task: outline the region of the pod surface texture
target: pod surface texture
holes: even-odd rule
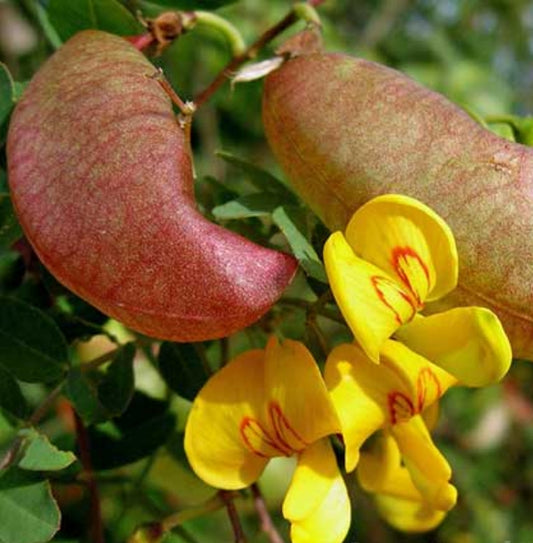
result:
[[[72,38],[46,62],[31,81],[12,116],[7,146],[9,183],[14,206],[27,237],[44,264],[59,281],[106,314],[147,335],[178,341],[197,341],[226,336],[254,322],[270,308],[293,277],[297,265],[292,256],[257,245],[205,219],[195,207],[191,158],[183,130],[179,128],[168,96],[152,77],[156,68],[126,40],[100,31],[83,31]]]

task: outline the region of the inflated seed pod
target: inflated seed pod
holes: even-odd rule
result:
[[[147,335],[178,341],[196,341],[226,336],[253,323],[272,306],[295,273],[296,263],[292,256],[257,245],[205,219],[195,208],[192,167],[187,140],[175,117],[169,97],[152,77],[156,68],[126,40],[100,31],[83,31],[67,42],[36,74],[13,113],[7,141],[8,177],[14,206],[25,233],[42,262],[59,281],[106,314]]]
[[[514,356],[533,359],[533,150],[498,137],[478,124],[466,113],[441,95],[422,86],[399,72],[376,63],[340,54],[313,53],[290,59],[265,79],[263,119],[270,146],[296,191],[332,230],[343,229],[354,211],[371,198],[384,193],[402,193],[416,198],[435,209],[450,225],[456,238],[460,260],[459,287],[436,307],[427,306],[430,311],[456,305],[479,305],[489,307],[498,314],[512,342]]]

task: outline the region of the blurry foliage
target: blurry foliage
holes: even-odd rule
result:
[[[196,191],[201,209],[207,216],[266,244],[293,248],[309,276],[300,274],[283,301],[257,325],[225,341],[177,346],[131,335],[60,286],[42,268],[23,241],[14,244],[21,234],[11,208],[5,176],[5,154],[0,153],[0,334],[10,339],[2,343],[0,366],[0,459],[17,442],[17,466],[0,472],[0,506],[19,500],[41,504],[40,513],[27,530],[16,531],[31,516],[24,507],[0,529],[0,540],[22,542],[31,529],[44,541],[55,529],[58,513],[49,489],[50,480],[64,520],[54,542],[80,541],[86,535],[90,496],[84,480],[79,478],[82,460],[71,463],[71,450],[77,453],[72,408],[63,398],[45,415],[38,408],[68,370],[66,392],[89,427],[95,473],[100,486],[107,542],[123,542],[140,523],[153,521],[207,500],[215,493],[191,473],[182,449],[182,433],[191,398],[205,380],[205,373],[246,349],[262,346],[269,331],[278,327],[285,336],[305,340],[319,361],[324,359],[320,344],[326,336],[332,345],[350,337],[333,305],[320,297],[325,291],[319,254],[326,233],[313,216],[290,195],[264,141],[261,120],[261,82],[224,86],[195,117],[193,142],[198,179]],[[329,0],[320,8],[327,47],[373,59],[401,70],[467,108],[473,116],[494,121],[494,130],[519,142],[532,143],[531,119],[516,117],[533,111],[531,58],[533,50],[533,3],[526,0]],[[533,537],[533,368],[529,362],[516,362],[503,386],[482,390],[452,390],[445,398],[436,438],[452,465],[461,500],[437,531],[423,535],[401,535],[383,524],[372,507],[371,499],[352,485],[355,518],[348,542],[381,543],[504,543],[532,543]],[[136,10],[150,17],[166,9],[215,9],[237,26],[248,43],[287,12],[290,2],[281,0],[149,0],[0,0],[0,89],[0,147],[4,143],[9,114],[24,85],[62,40],[81,28],[98,27],[124,34],[139,31]],[[188,99],[204,88],[229,59],[229,48],[217,31],[199,28],[179,39],[156,60],[182,98]],[[232,541],[231,529],[224,511],[190,520],[165,538],[165,542]],[[287,526],[278,513],[293,463],[281,461],[271,464],[260,483],[282,533],[287,537]],[[265,542],[250,500],[244,494],[236,503],[252,543]],[[107,370],[82,365],[103,355]],[[11,362],[14,353],[25,353],[23,366]],[[279,39],[261,53],[261,59],[270,56]],[[20,347],[16,336],[33,338]],[[24,331],[30,316],[38,325]],[[26,377],[42,363],[33,380]],[[33,411],[28,429],[21,426]],[[328,317],[317,317],[316,306]],[[114,352],[117,342],[127,345]],[[39,422],[40,431],[30,428]]]

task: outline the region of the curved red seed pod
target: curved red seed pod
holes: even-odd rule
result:
[[[14,205],[25,233],[41,260],[58,280],[105,313],[150,336],[177,341],[196,341],[226,336],[253,323],[273,305],[295,273],[296,261],[287,254],[264,248],[206,220],[195,208],[191,160],[183,131],[178,127],[168,96],[152,78],[155,69],[127,40],[98,31],[84,31],[67,42],[36,74],[13,113],[7,144],[9,181]]]

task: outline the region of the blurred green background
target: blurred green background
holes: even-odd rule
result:
[[[525,0],[326,0],[319,10],[324,26],[324,38],[328,49],[347,52],[394,66],[431,88],[439,91],[477,116],[489,119],[508,114],[527,115],[533,110],[533,2]],[[402,535],[386,526],[375,513],[371,499],[353,485],[353,524],[348,543],[430,542],[441,543],[533,543],[533,364],[517,360],[503,385],[481,390],[452,389],[445,397],[435,439],[454,468],[453,480],[459,491],[459,503],[436,531],[421,535]],[[264,140],[261,119],[261,81],[234,86],[226,84],[196,116],[193,135],[199,201],[205,213],[235,192],[246,192],[247,174],[215,155],[217,150],[226,150],[282,177]],[[179,438],[189,402],[174,396],[170,405],[178,420],[177,434],[148,458],[119,469],[100,471],[104,510],[109,542],[124,542],[135,526],[202,502],[215,492],[198,481],[187,468]],[[26,82],[52,51],[57,42],[85,24],[83,18],[71,19],[68,10],[81,1],[0,0],[0,60],[6,63],[16,81]],[[181,97],[188,100],[205,87],[230,58],[225,40],[213,30],[197,29],[179,39],[156,61]],[[284,15],[291,3],[279,0],[240,0],[216,10],[237,26],[249,43]],[[81,541],[87,505],[77,486],[57,480],[55,490],[64,514],[63,526],[55,541]],[[185,523],[183,528],[165,538],[165,542],[231,542],[232,533],[224,511]],[[292,466],[290,462],[273,462],[260,484],[282,533],[287,537],[287,527],[279,512]],[[217,3],[170,0],[148,2],[123,0],[122,4],[134,13],[139,9],[149,17],[161,12],[163,4],[176,9],[208,9]],[[268,541],[260,532],[250,498],[236,501],[251,543]],[[157,397],[167,396],[162,383],[148,363],[139,362],[137,385]],[[305,333],[305,315],[296,311],[284,314],[286,334],[297,338]],[[49,434],[68,442],[56,419],[47,420]],[[6,441],[10,434],[9,422],[0,417],[0,439]],[[228,224],[254,236],[254,223]],[[234,340],[230,348],[239,351],[247,341]],[[267,59],[280,39],[260,54]]]

